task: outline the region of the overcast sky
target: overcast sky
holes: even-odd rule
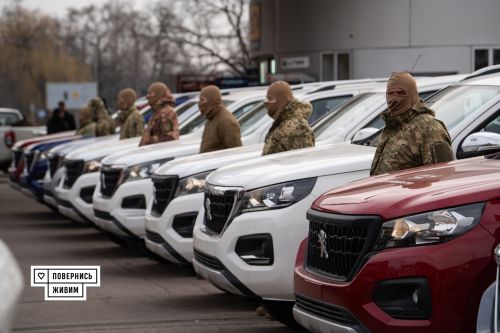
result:
[[[96,4],[103,3],[103,0],[21,0],[22,5],[32,9],[37,9],[47,14],[56,16],[60,17],[65,15],[67,9],[72,8],[80,8],[90,4]],[[153,0],[134,0],[133,2],[136,8],[144,7]],[[2,8],[6,5],[12,2],[12,0],[0,0],[0,8]]]

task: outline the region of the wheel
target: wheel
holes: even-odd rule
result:
[[[277,320],[282,323],[293,329],[303,329],[295,320],[293,314],[293,310],[294,302],[280,301],[269,301],[263,300],[263,306],[268,313]]]

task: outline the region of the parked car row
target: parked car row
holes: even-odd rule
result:
[[[381,114],[387,109],[384,79],[318,83],[293,86],[295,97],[314,106],[310,120],[316,139],[315,147],[261,157],[264,138],[272,123],[263,104],[265,90],[261,88],[229,91],[223,94],[224,103],[240,122],[243,147],[198,154],[204,119],[197,110],[196,97],[176,107],[180,122],[181,138],[175,141],[137,148],[139,138],[118,141],[116,136],[93,139],[72,136],[48,137],[43,141],[18,143],[10,170],[11,183],[76,222],[94,226],[122,245],[136,246],[145,254],[181,265],[193,265],[196,272],[224,291],[260,302],[273,317],[290,326],[300,325],[313,332],[356,332],[443,331],[471,332],[497,317],[484,315],[491,308],[496,266],[492,253],[500,238],[497,183],[500,155],[487,155],[500,151],[500,74],[491,71],[466,75],[416,78],[420,95],[448,128],[457,161],[368,178],[378,136],[384,125]]]

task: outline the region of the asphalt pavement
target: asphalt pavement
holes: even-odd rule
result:
[[[136,251],[117,245],[96,229],[74,223],[18,191],[11,188],[5,177],[0,177],[0,238],[4,240],[18,261],[24,276],[24,290],[17,310],[13,328],[14,332],[222,332],[290,332],[291,330],[278,322],[259,316],[255,312],[256,305],[245,299],[225,293],[212,286],[208,281],[196,278],[192,268],[159,262],[143,256]],[[101,287],[87,287],[87,301],[44,301],[44,288],[30,286],[30,269],[31,265],[99,265],[101,270]]]

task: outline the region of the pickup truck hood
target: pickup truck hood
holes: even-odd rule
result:
[[[192,138],[184,140],[178,140],[138,147],[124,151],[125,150],[109,155],[101,162],[106,165],[122,165],[129,166],[170,158],[176,158],[174,157],[189,155],[198,153],[201,140],[197,138]]]
[[[92,137],[82,138],[78,140],[63,144],[50,149],[50,154],[57,154],[60,156],[64,156],[74,150],[88,145],[92,145],[98,143],[102,143],[108,141],[116,141],[116,138],[111,136],[105,136],[103,137]]]
[[[218,169],[206,179],[209,184],[221,186],[233,186],[242,187],[247,190],[284,182],[306,178],[323,176],[369,169],[376,148],[346,143],[338,143],[340,144],[324,145],[320,147],[309,148],[271,155],[249,161],[238,163]]]
[[[75,135],[75,131],[64,131],[66,132],[61,132],[53,134],[41,136],[34,137],[22,140],[16,141],[16,142],[13,147],[13,149],[18,149],[34,143],[43,141],[66,137],[70,137]]]
[[[379,215],[387,219],[450,207],[485,201],[495,198],[500,198],[498,187],[500,180],[500,161],[480,157],[406,170],[390,174],[377,176],[354,182],[349,185],[337,188],[319,197],[313,204],[313,209],[328,212],[346,214],[362,214]]]
[[[66,155],[65,159],[70,160],[83,160],[85,161],[98,160],[114,152],[120,151],[124,149],[128,149],[139,146],[140,137],[131,138],[129,139],[119,140],[119,137],[115,135],[112,139],[104,142],[100,142],[88,145],[75,150],[71,152]]]
[[[155,171],[155,175],[175,175],[181,178],[216,169],[221,167],[239,162],[261,157],[263,144],[256,144],[252,145],[228,149],[195,155],[181,158],[165,163]]]

